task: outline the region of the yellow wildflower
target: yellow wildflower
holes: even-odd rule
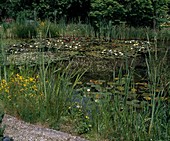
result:
[[[23,77],[21,76],[19,76],[19,80],[23,81],[21,80],[23,80]]]
[[[86,115],[85,118],[88,119],[90,118]]]
[[[7,83],[5,79],[2,79],[1,82],[2,84],[6,84]]]
[[[9,93],[9,89],[5,89],[5,92],[8,93]]]
[[[34,80],[34,78],[30,77],[29,80],[31,82],[35,81]]]
[[[26,87],[28,85],[24,83],[23,86]]]

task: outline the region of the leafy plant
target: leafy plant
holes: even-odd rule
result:
[[[18,37],[19,38],[32,38],[37,36],[37,29],[36,25],[32,24],[27,24],[29,25],[23,24],[16,24],[14,29],[13,30],[14,35]]]

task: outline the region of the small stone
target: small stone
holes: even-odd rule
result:
[[[3,140],[1,141],[15,141],[13,139],[7,136],[3,137]]]

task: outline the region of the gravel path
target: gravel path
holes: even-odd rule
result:
[[[3,119],[3,123],[1,124],[6,125],[6,126],[4,134],[6,137],[6,135],[11,137],[15,140],[13,141],[88,141],[88,140],[75,136],[73,136],[69,134],[54,130],[31,124],[27,123],[9,115],[5,115]]]

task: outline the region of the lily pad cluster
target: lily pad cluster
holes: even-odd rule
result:
[[[116,53],[123,55],[123,54],[118,51],[125,50],[130,47],[131,50],[135,49],[134,50],[142,52],[144,50],[145,50],[151,45],[150,42],[146,41],[133,40],[127,41],[116,41],[108,42],[104,40],[93,39],[85,38],[75,38],[67,37],[63,38],[55,38],[39,39],[35,39],[28,41],[10,45],[6,48],[6,52],[11,54],[15,54],[23,52],[36,51],[34,50],[43,51],[45,52],[48,51],[54,52],[58,50],[73,50],[75,49],[80,50],[84,49],[85,46],[86,48],[85,52],[86,51],[101,51],[102,54],[108,52],[108,53],[116,55]],[[116,47],[117,49],[117,50],[115,49]]]
[[[76,37],[74,40],[70,38],[49,38],[47,39],[34,39],[23,43],[13,44],[7,47],[6,52],[10,54],[15,54],[25,52],[29,52],[36,51],[45,52],[49,51],[54,52],[58,50],[73,49],[78,49],[78,47],[81,47],[81,44]]]
[[[80,37],[64,37],[62,38],[58,38],[36,39],[32,39],[32,40],[14,44],[6,46],[5,49],[5,53],[6,51],[8,57],[7,62],[11,62],[12,58],[15,62],[23,64],[24,62],[29,63],[34,63],[38,62],[38,54],[42,54],[42,52],[44,52],[46,60],[49,61],[54,62],[62,59],[59,58],[64,58],[68,57],[67,59],[75,57],[81,57],[83,56],[89,58],[89,57],[106,58],[111,59],[118,58],[133,57],[139,55],[141,54],[139,53],[146,53],[150,48],[151,50],[151,43],[147,41],[143,41],[133,40],[126,41],[118,40],[114,40],[110,42],[103,39],[99,39]]]
[[[126,98],[126,104],[130,106],[130,107],[142,109],[145,104],[149,104],[150,106],[152,99],[153,101],[153,93],[151,92],[149,87],[150,87],[149,83],[147,81],[139,82],[133,82],[133,80],[125,76],[125,77],[120,78],[116,78],[112,81],[107,82],[106,80],[90,80],[90,82],[86,82],[85,84],[80,84],[76,91],[84,97],[85,97],[92,100],[93,101],[99,103],[105,99],[110,99],[110,102],[114,100],[115,99],[119,99],[117,100],[124,101]],[[162,93],[162,89],[161,86],[159,86],[155,89],[156,95],[156,96],[154,100],[159,101],[169,101],[167,97]]]
[[[120,41],[115,44],[112,43],[110,47],[111,48],[106,48],[102,50],[101,54],[103,55],[114,56],[118,58],[120,58],[124,56],[129,57],[139,55],[141,53],[147,53],[151,48],[151,44],[153,44],[148,41],[133,40],[129,40],[127,41]]]

